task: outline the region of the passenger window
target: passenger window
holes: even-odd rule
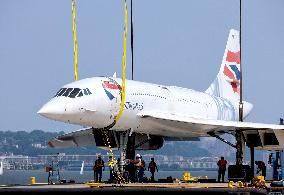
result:
[[[92,94],[90,90],[88,89],[90,88],[87,88],[88,94],[91,95]]]
[[[76,98],[75,97],[80,91],[80,89],[78,88],[74,88],[74,89],[70,94],[68,97],[72,98]]]
[[[66,90],[68,88],[62,88],[62,89],[58,94],[58,96],[62,96],[62,95]]]
[[[83,92],[81,90],[77,96],[78,97],[79,97],[83,96]]]
[[[84,95],[89,95],[87,89],[83,89],[84,91]]]
[[[64,92],[63,96],[66,96],[67,97],[73,89],[74,88],[66,88],[68,89]]]

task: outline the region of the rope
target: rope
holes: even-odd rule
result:
[[[75,80],[78,80],[78,49],[76,33],[76,20],[75,22],[76,15],[75,0],[72,0],[72,20],[73,34],[73,38],[74,46],[73,50],[74,60],[74,66]]]

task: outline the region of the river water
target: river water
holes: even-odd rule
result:
[[[35,177],[36,178],[36,182],[42,183],[43,182],[47,182],[48,174],[48,173],[43,170],[4,170],[4,171],[3,175],[0,175],[0,185],[25,185],[30,184],[31,178],[31,177]],[[72,171],[62,170],[61,172],[60,170],[60,175],[61,179],[66,179],[67,182],[71,180],[73,180],[77,183],[83,183],[94,179],[93,172],[94,171],[84,171],[82,175],[81,176],[80,171]],[[155,179],[165,179],[170,176],[173,178],[181,179],[184,172],[185,171],[160,171],[155,173]],[[211,179],[216,179],[217,177],[217,171],[190,171],[190,174],[194,177],[202,176],[203,178],[207,176]],[[102,180],[107,181],[109,177],[109,171],[107,170],[103,172],[103,176]],[[145,171],[145,176],[149,178],[151,176],[149,171]]]
[[[30,184],[31,177],[36,177],[36,182],[43,183],[47,182],[48,173],[43,170],[4,170],[3,175],[0,175],[0,185],[25,185]],[[83,183],[94,179],[93,171],[84,171],[81,176],[80,171],[61,170],[60,175],[61,179],[65,179],[67,182],[73,180],[77,183]],[[184,171],[160,171],[155,173],[155,179],[165,179],[170,176],[173,178],[181,179]],[[195,177],[202,176],[204,179],[206,175],[210,179],[217,179],[217,175],[218,175],[217,171],[206,171],[190,171],[191,176]],[[107,170],[103,172],[103,176],[102,180],[107,181],[109,177],[109,171]],[[272,173],[267,171],[267,179],[272,179]],[[151,176],[149,171],[145,171],[145,176],[149,178]],[[225,180],[227,180],[227,172],[226,170]]]

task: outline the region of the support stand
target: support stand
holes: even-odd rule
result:
[[[250,157],[251,161],[251,172],[250,170],[251,176],[251,182],[253,180],[254,176],[254,148],[253,144],[250,144],[250,155],[251,159]]]
[[[50,165],[48,168],[48,174],[49,172],[48,179],[48,184],[54,184],[58,183],[57,184],[61,182],[61,180],[59,170],[59,161],[58,156],[60,154],[57,154],[57,155],[52,157]]]
[[[237,151],[236,152],[236,165],[242,165],[243,163],[244,148],[244,139],[241,131],[236,131],[236,146]]]
[[[242,131],[238,130],[237,130],[235,135],[237,143],[236,144],[236,164],[234,165],[229,165],[228,170],[228,180],[233,181],[246,181],[246,182],[250,181],[251,177],[251,170],[249,165],[243,165],[244,154],[245,144],[244,146],[245,142],[244,137]]]

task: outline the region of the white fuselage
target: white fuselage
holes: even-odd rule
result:
[[[122,131],[131,129],[137,132],[154,134],[168,136],[174,136],[173,133],[163,132],[163,127],[155,128],[149,123],[142,123],[137,114],[144,111],[152,111],[176,114],[180,116],[184,116],[204,119],[223,120],[233,121],[238,120],[239,106],[239,102],[226,99],[210,95],[206,93],[196,91],[189,89],[172,86],[167,86],[128,80],[126,82],[126,95],[123,114],[117,123],[112,128],[113,130]],[[66,85],[61,88],[76,89],[82,91],[81,96],[72,97],[64,96],[55,96],[49,102],[44,105],[38,113],[46,117],[51,119],[84,126],[91,126],[97,128],[102,128],[112,124],[119,111],[121,100],[120,92],[115,85],[109,85],[105,88],[104,82],[117,82],[120,86],[121,82],[121,78],[97,77],[93,77],[74,82]],[[249,103],[245,102],[244,107],[244,118],[251,111],[252,107]],[[91,93],[87,93],[88,88]]]

